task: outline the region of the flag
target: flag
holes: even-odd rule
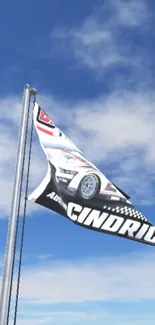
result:
[[[148,244],[155,245],[155,228],[132,204],[129,196],[118,187],[106,178],[106,176],[93,164],[86,158],[80,150],[54,123],[39,105],[35,102],[33,114],[34,123],[39,139],[42,148],[46,156],[48,164],[48,170],[46,176],[38,187],[29,195],[28,199],[37,203],[66,217],[78,225],[93,230],[118,236]]]

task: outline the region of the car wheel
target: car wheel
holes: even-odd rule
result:
[[[91,199],[99,192],[100,186],[100,181],[99,177],[95,174],[91,173],[93,174],[86,175],[81,181],[78,190],[78,196],[79,196],[85,199]]]

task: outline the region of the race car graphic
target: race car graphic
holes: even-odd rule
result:
[[[47,208],[65,217],[78,225],[88,229],[114,235],[132,240],[141,242],[155,246],[155,228],[150,221],[145,218],[142,213],[138,211],[136,207],[129,201],[130,197],[114,184],[108,180],[104,174],[84,156],[80,149],[59,129],[39,105],[35,103],[33,112],[34,122],[40,143],[48,161],[48,169],[45,177],[36,189],[28,196],[28,200],[31,200],[42,206]]]
[[[121,191],[106,178],[92,163],[88,162],[81,153],[61,149],[45,148],[47,158],[49,161],[52,174],[56,181],[59,191],[65,190],[68,194],[87,200],[94,198],[98,199],[105,199],[126,201],[129,197]]]

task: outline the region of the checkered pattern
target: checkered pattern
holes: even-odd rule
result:
[[[148,221],[147,220],[138,210],[131,208],[133,207],[123,206],[125,207],[118,206],[114,208],[105,206],[103,208],[109,211],[109,212],[113,212],[117,213],[121,215],[121,214],[131,217],[138,219],[140,219],[144,221]]]

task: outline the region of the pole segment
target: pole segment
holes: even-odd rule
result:
[[[4,272],[2,281],[2,285],[0,303],[0,325],[7,325],[8,316],[9,310],[9,303],[12,273],[13,272],[14,262],[13,260],[15,247],[15,240],[16,230],[18,222],[18,210],[20,202],[20,193],[22,181],[22,172],[24,165],[24,155],[26,139],[27,128],[29,112],[30,103],[31,95],[36,95],[36,91],[33,87],[32,89],[27,83],[24,87],[24,92],[22,108],[21,124],[20,129],[18,148],[16,166],[14,184],[12,200],[11,212],[10,217],[8,228],[8,233],[7,238],[5,258]]]

